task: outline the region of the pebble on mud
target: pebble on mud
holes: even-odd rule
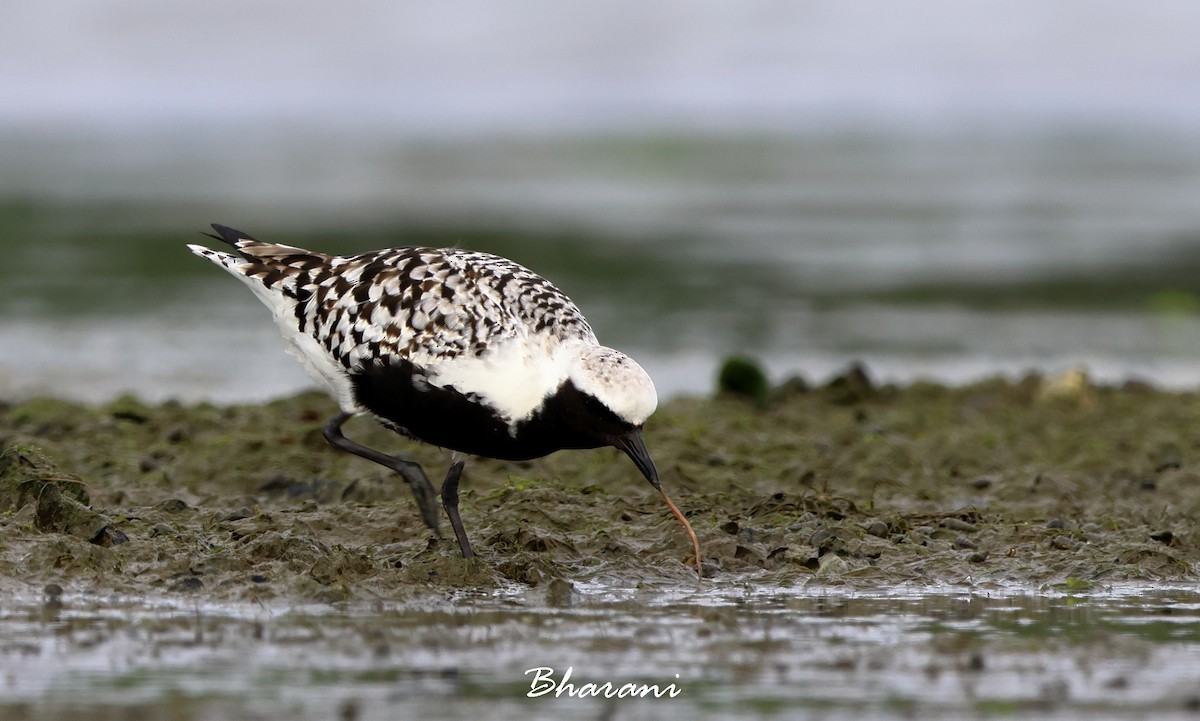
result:
[[[1050,545],[1054,548],[1060,550],[1075,550],[1077,546],[1076,542],[1066,536],[1058,535],[1051,539]]]
[[[838,540],[836,535],[827,529],[818,529],[809,537],[809,545],[810,545],[822,550],[826,550]]]
[[[1174,545],[1175,537],[1171,531],[1163,531],[1150,534],[1151,539],[1169,546]]]
[[[188,504],[183,500],[176,498],[168,499],[158,504],[157,508],[167,513],[181,513],[189,508]]]
[[[841,557],[835,554],[826,554],[820,559],[817,571],[817,576],[838,575],[844,574],[849,571],[850,567],[847,561]]]
[[[247,519],[255,516],[254,510],[246,506],[242,507],[219,516],[218,521],[223,522],[229,522]]]
[[[170,590],[176,592],[192,592],[200,590],[204,586],[203,581],[199,578],[194,576],[191,576],[180,579],[170,586]]]
[[[977,532],[978,527],[975,525],[957,518],[950,517],[944,519],[939,523],[940,527],[950,530],[972,533]]]
[[[887,538],[889,533],[889,528],[887,524],[881,521],[876,520],[868,524],[864,529],[867,534],[881,538]]]
[[[734,551],[734,558],[738,560],[749,561],[760,568],[765,566],[765,559],[762,553],[758,549],[743,545],[737,545]]]

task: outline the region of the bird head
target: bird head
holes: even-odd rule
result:
[[[657,407],[657,396],[652,380],[637,362],[623,353],[603,346],[588,346],[582,349],[572,364],[567,381],[569,385],[578,395],[575,404],[579,428],[588,427],[587,433],[600,445],[610,445],[623,451],[630,457],[653,487],[660,488],[658,474],[642,437],[642,426]]]

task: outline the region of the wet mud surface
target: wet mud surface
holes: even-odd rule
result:
[[[501,698],[528,703],[526,667],[584,659],[588,674],[688,685],[692,716],[721,718],[734,707],[769,717],[829,688],[812,680],[827,672],[852,685],[875,673],[908,680],[864,707],[850,690],[817,706],[839,713],[929,711],[919,674],[948,673],[958,690],[945,713],[1079,708],[1081,688],[1119,709],[1146,701],[1123,664],[1134,657],[1178,671],[1157,677],[1155,708],[1174,714],[1200,708],[1200,612],[1196,518],[1200,517],[1200,397],[1135,383],[1097,388],[1079,374],[962,386],[874,387],[862,372],[853,371],[818,389],[794,382],[756,394],[670,401],[652,417],[645,434],[666,488],[700,537],[706,579],[697,586],[687,535],[635,468],[615,450],[563,452],[528,464],[472,459],[462,480],[462,516],[479,558],[463,560],[446,523],[439,541],[424,528],[405,484],[388,471],[327,447],[320,424],[337,409],[323,396],[310,393],[257,406],[144,405],[129,397],[98,407],[41,399],[0,406],[0,620],[8,718],[51,718],[80,710],[46,684],[37,663],[107,667],[104,707],[120,718],[135,703],[151,703],[147,718],[275,717],[284,704],[253,712],[222,692],[246,652],[280,676],[248,681],[247,699],[310,679],[342,690],[291,717],[387,718],[388,697],[473,699],[463,718]],[[1058,659],[1051,640],[1001,623],[992,599],[1044,594],[1066,609],[1114,591],[1125,600],[1186,589],[1137,607],[1137,616],[1175,614],[1176,623],[1146,641],[1137,623],[1135,651],[1093,639],[1113,654],[1112,673],[1064,672],[1065,689],[1037,686],[1035,670]],[[910,624],[909,656],[887,656],[888,642],[850,636],[846,655],[827,648],[818,626],[830,597],[843,604],[890,598],[904,596],[881,627]],[[436,485],[450,461],[448,452],[409,443],[362,418],[345,427],[352,438],[420,461]],[[987,624],[931,634],[928,603],[988,609]],[[964,678],[1016,664],[1019,672],[1008,694],[963,697]],[[1074,662],[1093,653],[1059,617]],[[579,701],[558,717],[598,718],[605,707]],[[1033,655],[1024,659],[978,640],[990,634]],[[638,717],[673,717],[664,707],[620,707]],[[163,697],[201,700],[168,714]],[[1173,666],[1176,641],[1193,661]],[[776,693],[781,683],[808,693]]]
[[[10,587],[46,584],[133,594],[160,591],[216,600],[285,598],[305,602],[406,598],[504,584],[606,578],[683,582],[694,576],[686,535],[636,469],[614,450],[568,451],[527,463],[471,460],[462,483],[462,517],[480,558],[464,561],[444,521],[440,541],[423,528],[406,485],[387,470],[327,447],[318,428],[336,409],[323,395],[307,394],[260,406],[144,406],[129,397],[98,408],[45,399],[4,407],[0,429],[0,575]],[[647,440],[667,488],[701,539],[706,576],[754,572],[773,586],[819,581],[864,587],[902,583],[1039,584],[1196,579],[1200,549],[1193,526],[1200,512],[1200,397],[1130,384],[1121,388],[1092,387],[1081,376],[989,382],[953,390],[933,385],[877,389],[853,372],[822,388],[778,387],[761,403],[731,398],[677,400],[664,405],[647,426]],[[450,454],[406,441],[362,418],[346,426],[363,443],[418,459],[437,484]]]

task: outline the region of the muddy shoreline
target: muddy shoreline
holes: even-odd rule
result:
[[[688,539],[657,496],[616,450],[576,451],[526,463],[473,460],[463,477],[461,513],[480,558],[464,562],[445,524],[440,542],[424,529],[404,483],[382,469],[327,447],[318,427],[336,408],[323,395],[307,393],[258,406],[146,405],[128,397],[97,407],[40,398],[0,408],[0,590],[175,595],[218,601],[317,602],[423,599],[515,582],[568,593],[573,581],[610,578],[657,583],[688,583],[693,577]],[[701,541],[706,572],[717,579],[736,575],[774,586],[815,583],[869,588],[913,584],[963,584],[980,588],[1048,584],[1062,589],[1131,580],[1196,581],[1200,558],[1193,527],[1200,510],[1200,397],[1132,382],[1119,387],[1092,386],[1082,374],[989,381],[955,389],[931,384],[878,388],[857,368],[817,389],[794,381],[755,395],[673,400],[659,409],[645,433],[667,491],[689,518]],[[449,462],[449,453],[405,441],[361,418],[346,427],[361,442],[411,455],[436,482]]]

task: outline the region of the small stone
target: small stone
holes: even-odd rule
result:
[[[976,551],[968,556],[968,562],[975,564],[984,563],[988,558],[990,554],[986,551]]]
[[[977,526],[957,518],[944,518],[939,525],[945,529],[972,533],[978,530]]]
[[[739,525],[735,520],[730,520],[720,526],[721,530],[731,535],[737,535],[740,529]]]
[[[224,522],[235,521],[253,517],[255,514],[253,510],[248,507],[243,506],[220,517],[218,520]]]
[[[169,513],[178,513],[188,509],[189,507],[185,501],[176,498],[172,498],[164,501],[158,504],[158,508],[163,511]]]
[[[963,536],[960,536],[955,539],[954,544],[955,547],[961,549],[974,549],[978,547],[970,540]]]
[[[1157,482],[1152,479],[1148,479],[1142,481],[1139,486],[1139,489],[1145,491],[1155,491],[1157,488]]]
[[[1061,518],[1057,518],[1057,517],[1050,520],[1045,526],[1049,529],[1060,529],[1064,528],[1064,523]]]
[[[178,592],[193,592],[199,590],[203,587],[203,583],[201,579],[195,576],[192,576],[181,579],[171,586],[170,590]]]
[[[165,536],[169,537],[173,537],[176,535],[174,529],[166,523],[158,523],[153,526],[150,533],[151,537]]]
[[[1075,550],[1075,543],[1069,538],[1062,535],[1058,535],[1051,540],[1050,545],[1054,548],[1060,550]]]
[[[819,548],[829,545],[835,537],[833,533],[826,529],[819,529],[810,536],[809,545]]]
[[[977,490],[984,490],[992,486],[993,480],[987,477],[980,477],[971,482],[971,486]]]
[[[1163,531],[1150,534],[1150,538],[1166,545],[1171,545],[1174,538],[1172,531]]]
[[[50,597],[61,597],[64,591],[60,585],[56,583],[49,583],[44,586],[43,590],[44,594]]]
[[[129,542],[128,536],[121,530],[109,525],[100,530],[89,542],[102,547],[110,547],[124,544]]]
[[[868,524],[865,528],[865,532],[870,535],[881,538],[886,538],[889,533],[889,528],[887,524],[881,521],[876,520]]]
[[[906,536],[908,542],[915,545],[928,546],[935,531],[931,526],[917,526],[909,530]]]
[[[739,560],[746,559],[755,560],[761,562],[762,560],[762,554],[755,549],[741,545],[735,547],[734,558]]]
[[[817,572],[819,576],[844,574],[850,570],[849,564],[841,557],[833,553],[829,553],[822,557],[819,562]]]

